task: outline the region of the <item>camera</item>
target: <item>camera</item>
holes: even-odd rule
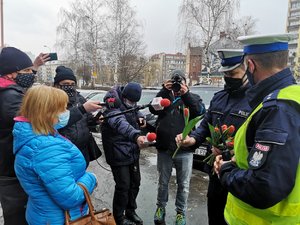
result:
[[[184,79],[179,75],[178,74],[174,75],[171,79],[172,85],[172,87],[171,87],[174,92],[179,92],[181,88],[182,80]]]

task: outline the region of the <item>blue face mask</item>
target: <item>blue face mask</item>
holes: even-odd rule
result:
[[[58,115],[58,123],[55,124],[54,128],[56,129],[60,129],[66,126],[68,123],[70,116],[70,112],[71,111],[67,110],[66,111]]]

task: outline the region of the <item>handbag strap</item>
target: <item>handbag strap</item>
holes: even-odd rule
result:
[[[79,183],[77,183],[82,189],[84,193],[85,198],[88,205],[89,210],[89,214],[91,217],[92,221],[96,221],[97,220],[94,214],[94,206],[92,204],[91,200],[90,195],[87,189],[83,184]],[[68,225],[70,224],[70,215],[68,210],[65,210],[65,224]]]

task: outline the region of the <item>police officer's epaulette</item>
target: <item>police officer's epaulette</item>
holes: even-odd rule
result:
[[[272,106],[276,106],[277,104],[278,97],[277,99],[280,90],[278,89],[265,96],[265,98],[263,100],[263,108],[267,108]]]

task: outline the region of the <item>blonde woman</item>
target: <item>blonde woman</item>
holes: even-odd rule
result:
[[[86,166],[85,161],[83,156],[77,147],[57,132],[57,129],[65,126],[68,120],[69,113],[66,109],[68,98],[67,94],[63,91],[56,88],[40,85],[29,89],[25,95],[20,110],[19,116],[15,118],[15,123],[13,132],[14,138],[15,170],[17,176],[23,188],[28,195],[28,200],[26,212],[26,219],[29,225],[44,225],[42,224],[60,225],[64,225],[64,210],[70,210],[71,217],[74,219],[85,213],[84,199],[84,195],[82,190],[77,183],[84,184],[91,193],[96,185],[96,178],[94,174],[85,171]]]

